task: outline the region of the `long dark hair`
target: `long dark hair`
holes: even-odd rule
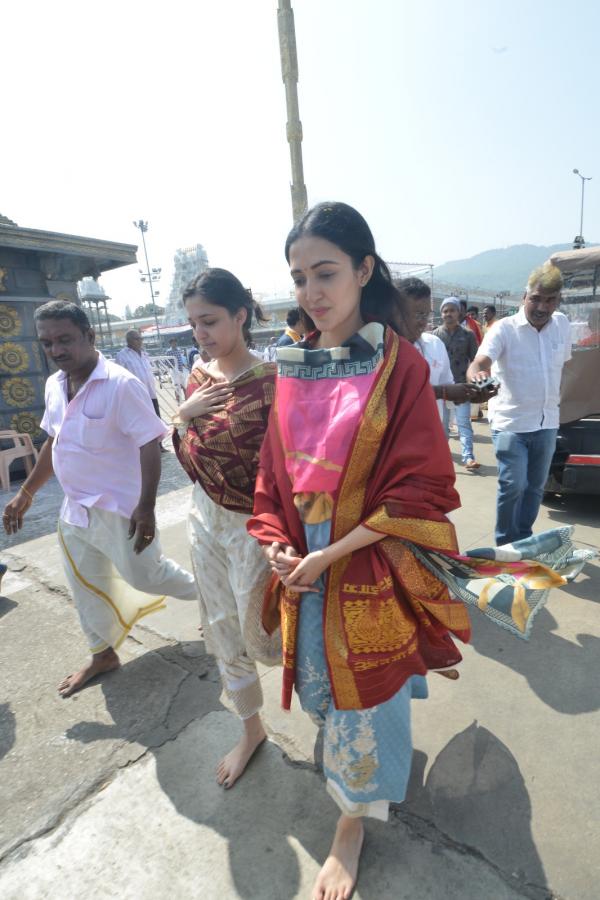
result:
[[[361,264],[366,256],[373,256],[375,263],[371,277],[362,290],[360,302],[360,313],[365,322],[378,321],[386,325],[390,320],[398,298],[398,293],[387,265],[376,251],[374,238],[366,221],[359,212],[347,204],[340,202],[323,202],[313,207],[294,225],[287,238],[285,246],[285,254],[288,264],[291,245],[304,236],[319,237],[332,243],[350,257],[355,268]],[[302,310],[302,316],[306,332],[314,330],[315,326],[313,320]]]
[[[227,270],[219,268],[209,268],[196,277],[188,284],[183,293],[182,300],[184,307],[188,299],[198,296],[210,303],[225,308],[233,316],[242,308],[246,310],[247,315],[243,327],[243,334],[247,345],[251,340],[250,332],[254,318],[258,324],[266,324],[268,320],[265,316],[260,306],[254,299],[250,290],[245,288],[236,276]]]

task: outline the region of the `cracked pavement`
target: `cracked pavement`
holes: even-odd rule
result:
[[[122,647],[122,667],[71,698],[59,698],[55,685],[85,659],[85,644],[64,583],[54,532],[46,521],[35,536],[23,543],[5,541],[1,556],[10,564],[0,599],[1,657],[0,748],[0,896],[6,900],[186,897],[256,900],[305,899],[327,850],[337,810],[322,788],[316,727],[296,707],[288,714],[279,709],[280,671],[261,668],[269,743],[258,752],[243,779],[229,792],[218,788],[212,775],[220,754],[237,739],[239,724],[223,703],[216,665],[203,649],[195,605],[169,599],[166,610],[144,620]],[[430,676],[430,700],[413,704],[414,759],[407,801],[393,809],[389,823],[369,822],[356,900],[412,900],[596,899],[599,872],[595,847],[600,845],[600,791],[597,767],[600,695],[600,568],[589,566],[573,585],[554,593],[538,620],[529,646],[475,616],[473,642],[466,648],[459,682]],[[485,425],[475,425],[481,475],[457,474],[464,507],[454,515],[462,547],[480,545],[492,536],[495,485],[493,457]],[[188,565],[184,518],[189,489],[171,474],[157,509],[165,552]],[[538,527],[575,520],[579,542],[595,544],[600,515],[590,497],[545,506]]]

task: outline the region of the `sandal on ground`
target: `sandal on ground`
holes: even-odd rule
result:
[[[480,468],[480,464],[473,459],[469,459],[465,464],[465,468],[469,469],[471,470]]]

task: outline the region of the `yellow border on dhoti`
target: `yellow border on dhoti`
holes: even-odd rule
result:
[[[87,589],[110,606],[123,629],[123,633],[116,643],[114,644],[113,649],[117,649],[122,643],[133,626],[142,618],[147,615],[165,608],[166,594],[160,597],[145,606],[141,607],[132,620],[128,623],[123,619],[114,601],[104,592],[86,580],[79,571],[66,545],[59,525],[58,530],[59,540],[75,576],[80,583]],[[107,643],[105,647],[99,647],[92,650],[92,653],[97,653],[109,646]]]

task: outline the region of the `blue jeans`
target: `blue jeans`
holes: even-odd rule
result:
[[[455,404],[455,409],[456,421],[461,445],[462,457],[462,462],[465,463],[474,458],[473,443],[473,433],[470,415],[470,403]],[[443,426],[447,437],[448,436],[449,424],[449,416],[450,410],[445,402],[443,410]]]
[[[542,429],[534,432],[516,433],[504,431],[491,431],[498,467],[497,513],[495,535],[497,546],[532,536],[532,528],[538,514],[552,458],[556,445],[557,429]]]

